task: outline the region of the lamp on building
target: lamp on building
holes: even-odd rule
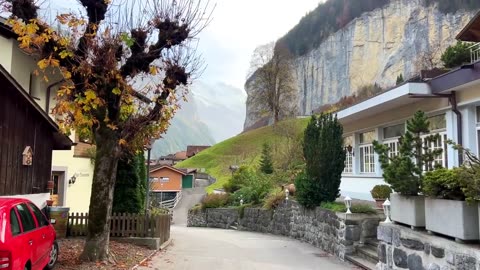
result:
[[[346,214],[352,214],[351,209],[350,211],[352,204],[352,200],[348,195],[344,200],[345,205],[347,209]]]
[[[386,217],[385,221],[383,222],[386,223],[391,223],[392,221],[390,219],[390,215],[391,203],[388,198],[387,198],[385,202],[383,204],[384,213]]]
[[[289,190],[287,189],[285,189],[285,192],[286,200],[289,200]]]
[[[350,145],[345,146],[345,149],[350,155],[351,153],[353,157],[354,154],[352,145],[348,144]]]
[[[69,185],[75,184],[77,176],[77,174],[74,174],[69,180],[69,182],[68,180]]]

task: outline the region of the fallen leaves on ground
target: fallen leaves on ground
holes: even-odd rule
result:
[[[152,251],[132,244],[115,242],[116,241],[110,241],[110,252],[112,252],[115,258],[116,262],[115,264],[111,264],[100,262],[83,263],[78,259],[83,249],[85,241],[84,239],[62,239],[58,240],[60,252],[59,259],[55,268],[57,270],[71,270],[75,269],[90,270],[101,270],[124,269],[129,269],[139,263],[152,253]]]

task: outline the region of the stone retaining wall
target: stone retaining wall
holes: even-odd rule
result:
[[[300,206],[297,202],[291,201],[287,201],[274,210],[267,210],[259,208],[245,208],[241,218],[239,209],[207,209],[204,211],[189,212],[187,226],[195,227],[236,228],[240,230],[261,232],[287,236],[307,242],[343,259],[345,255],[354,252],[356,244],[363,242],[368,238],[376,239],[377,228],[379,221],[383,219],[383,215],[373,215],[336,213],[326,209],[318,208],[311,210],[306,209]]]
[[[451,239],[433,235],[431,235],[424,231],[415,231],[400,225],[382,223],[378,228],[378,239],[380,243],[378,247],[379,263],[376,269],[385,270],[397,269],[426,270],[480,270],[480,250],[478,244],[466,244],[458,243]]]

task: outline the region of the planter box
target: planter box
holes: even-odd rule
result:
[[[424,196],[407,196],[401,195],[397,193],[392,193],[390,198],[391,202],[391,219],[396,222],[412,226],[413,227],[425,227],[425,200]]]
[[[448,236],[454,237],[458,240],[479,240],[479,222],[478,207],[476,203],[469,205],[464,201],[445,200],[441,199],[425,198],[426,228],[427,230]]]

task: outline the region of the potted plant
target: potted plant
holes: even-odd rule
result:
[[[390,198],[390,194],[392,193],[392,189],[387,185],[376,185],[370,192],[372,196],[372,197],[376,202],[376,204],[377,208],[381,209],[383,208],[383,204],[387,198]]]
[[[407,130],[404,135],[399,138],[399,152],[395,156],[390,155],[390,150],[387,146],[376,141],[373,142],[375,152],[379,155],[379,159],[383,172],[384,179],[396,193],[392,193],[390,197],[391,203],[391,219],[396,222],[416,227],[425,227],[425,202],[424,197],[421,193],[421,188],[423,176],[423,172],[425,168],[430,169],[434,167],[434,161],[436,156],[442,154],[442,149],[438,149],[432,150],[424,147],[424,143],[430,143],[438,139],[438,135],[424,136],[429,133],[429,120],[423,111],[417,111],[412,119],[408,120],[406,124]]]
[[[460,240],[479,240],[479,221],[478,208],[476,203],[466,202],[467,198],[464,191],[469,190],[468,186],[473,180],[466,171],[466,167],[451,169],[438,169],[434,171],[426,173],[423,184],[423,191],[426,196],[425,203],[426,229],[430,231],[453,237]]]

